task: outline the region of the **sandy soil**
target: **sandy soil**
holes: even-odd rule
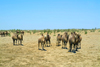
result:
[[[55,34],[53,33],[49,36],[51,36],[51,42],[52,46],[50,47],[45,47],[45,51],[38,50],[38,46],[37,41],[40,36],[40,34],[39,33],[33,34],[25,33],[23,43],[24,46],[18,45],[19,46],[14,46],[12,40],[12,38],[8,36],[6,37],[0,37],[0,67],[100,67],[100,32],[96,31],[97,32],[91,32],[87,34],[84,34],[82,31],[81,35],[83,39],[82,40],[82,48],[77,51],[76,53],[68,52],[68,49],[63,49],[61,47],[63,46],[56,46],[56,36],[52,36]],[[69,44],[67,44],[67,46],[69,49]],[[64,32],[60,33],[60,34],[64,34],[62,33]],[[56,34],[58,34],[57,32]]]

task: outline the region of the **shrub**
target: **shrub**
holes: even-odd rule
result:
[[[41,31],[40,35],[43,34]]]
[[[70,29],[68,29],[68,32],[70,32]]]
[[[48,35],[51,31],[50,29],[47,29],[47,30]]]
[[[53,31],[50,31],[50,35],[52,32]]]
[[[85,31],[85,34],[87,34],[87,31]]]
[[[8,36],[11,36],[10,32],[9,34],[8,32]]]
[[[63,30],[60,31],[63,32]]]
[[[59,28],[58,30],[57,28],[57,32],[60,32]]]
[[[47,32],[44,28],[44,33]]]
[[[55,34],[52,36],[57,36]]]
[[[54,29],[54,35],[56,33],[56,29]]]
[[[33,33],[34,35],[36,32],[36,30],[34,30]]]

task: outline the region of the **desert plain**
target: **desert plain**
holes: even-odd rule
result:
[[[45,51],[41,50],[38,50],[38,39],[41,35],[40,36],[40,32],[34,33],[36,34],[25,33],[23,37],[23,42],[22,42],[24,46],[20,45],[13,45],[13,42],[11,37],[12,37],[13,33],[11,33],[11,36],[2,37],[0,35],[0,67],[100,67],[100,31],[99,33],[97,29],[95,32],[92,32],[88,31],[87,34],[84,34],[84,30],[83,32],[77,32],[81,34],[82,38],[81,45],[81,49],[77,49],[79,50],[75,53],[71,52],[68,52],[69,46],[69,43],[67,43],[67,47],[68,49],[62,49],[62,46],[56,46],[56,38],[58,33],[61,34],[65,33],[63,32],[61,32],[55,33],[55,36],[54,35],[54,33],[52,33],[50,34],[51,38],[51,45],[53,46],[48,47],[44,47]],[[46,35],[46,33],[43,34]]]

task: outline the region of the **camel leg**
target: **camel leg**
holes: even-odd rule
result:
[[[43,51],[44,49],[44,42],[43,44]]]
[[[41,42],[42,50],[44,50],[44,44],[42,43]]]
[[[17,40],[15,40],[16,45],[17,44]]]
[[[76,44],[74,44],[73,46],[73,50],[75,53],[76,49]]]
[[[46,42],[45,47],[47,47],[47,39]]]
[[[74,44],[74,50],[77,51],[78,47],[78,43]]]
[[[47,45],[48,48],[48,39],[46,43]]]
[[[21,39],[20,41],[20,46],[21,44]]]
[[[19,41],[18,39],[18,43],[19,45]]]
[[[21,44],[22,46],[22,40],[20,40]]]
[[[79,49],[81,49],[81,42],[79,42]]]
[[[71,52],[72,48],[72,44],[69,44],[69,51],[67,52]]]
[[[59,39],[57,42],[57,45],[59,45]]]
[[[64,40],[64,49],[66,46],[66,42]]]
[[[67,48],[67,45],[66,47],[67,43],[66,41],[65,44],[65,48]]]
[[[63,44],[64,44],[62,40],[62,47],[63,49]]]
[[[5,38],[5,33],[4,36]]]
[[[80,50],[81,48],[81,41],[80,43]]]
[[[15,40],[13,38],[13,45],[15,45]]]
[[[19,40],[21,41],[21,44],[23,47],[22,40]]]
[[[40,43],[38,41],[38,49],[39,51],[39,47]]]
[[[49,46],[51,46],[51,41],[49,39]]]

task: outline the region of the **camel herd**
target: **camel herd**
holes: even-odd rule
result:
[[[82,38],[81,35],[75,32],[71,32],[71,34],[70,35],[67,32],[64,32],[64,34],[62,35],[59,34],[57,35],[57,40],[56,40],[57,42],[56,42],[56,46],[59,46],[60,42],[62,41],[62,48],[64,48],[64,49],[67,48],[67,43],[69,42],[69,52],[74,52],[77,51],[78,48],[81,48],[81,40],[82,40]],[[51,45],[51,40],[50,41],[51,38],[50,35],[47,33],[47,35],[44,36],[43,34],[41,34],[41,37],[38,38],[38,49],[40,50],[40,45],[41,45],[43,51],[44,50],[44,46],[46,47],[46,46],[53,46]],[[24,31],[21,31],[19,32],[19,31],[16,31],[16,34],[12,36],[12,40],[13,40],[13,45],[15,45],[15,43],[17,43],[17,40],[18,40],[18,45],[20,40],[20,43],[22,45],[22,41],[23,41],[23,35],[24,35]],[[72,50],[72,45],[75,48]],[[19,33],[21,33],[19,34]],[[48,44],[50,44],[48,45]],[[15,41],[16,41],[16,42]]]
[[[4,32],[0,32],[1,37],[4,36],[4,37],[8,35],[10,33],[7,31],[2,31]]]
[[[15,40],[17,44],[17,39],[18,41],[18,45],[20,40],[20,45],[24,45],[22,43],[23,39],[24,31],[16,31],[16,35],[15,33],[12,37],[13,43],[14,46],[15,44]]]
[[[59,46],[59,44],[62,40],[62,48],[68,48],[66,47],[68,42],[69,42],[69,52],[73,52],[77,51],[78,48],[82,49],[81,48],[81,42],[82,38],[81,35],[75,32],[71,32],[71,33],[70,37],[69,35],[66,31],[63,35],[58,34],[57,39],[56,45]],[[42,49],[43,51],[44,49],[44,44],[46,47],[45,42],[47,45],[47,41],[49,41],[49,47],[51,43],[50,41],[50,37],[51,38],[47,32],[47,35],[44,36],[43,33],[41,36],[38,40],[38,50],[40,46],[41,43]],[[72,51],[72,46],[74,46],[74,49]]]
[[[66,49],[67,48],[67,44],[69,41],[69,52],[75,51],[73,52],[77,51],[78,48],[82,49],[81,48],[81,42],[82,38],[81,35],[75,32],[71,32],[70,36],[67,32],[63,32],[65,33],[61,35],[59,34],[57,35],[56,46],[59,46],[61,41],[62,41],[62,48]],[[49,34],[47,33],[48,34],[44,36],[43,33],[39,39],[38,37],[38,49],[40,49],[40,44],[42,48],[42,50],[44,50],[44,46],[47,47],[47,46],[52,46],[51,43],[51,39],[50,41],[51,38]],[[12,37],[13,43],[13,45],[17,44],[17,40],[18,41],[18,45],[20,40],[20,45],[24,45],[22,43],[23,39],[24,31],[16,31],[16,35],[15,33]],[[6,36],[10,33],[7,31],[3,32],[0,32],[0,35],[2,36]],[[74,49],[72,49],[72,47],[73,45]],[[48,44],[49,44],[50,45],[48,45]]]

